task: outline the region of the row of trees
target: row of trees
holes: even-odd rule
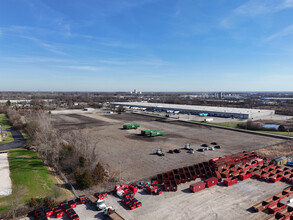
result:
[[[84,189],[96,184],[103,182],[106,176],[106,172],[101,163],[97,163],[98,159],[96,152],[96,147],[97,143],[93,140],[87,132],[75,130],[66,132],[55,129],[50,115],[46,113],[38,113],[34,115],[28,115],[26,118],[27,123],[26,130],[30,138],[30,145],[37,146],[36,149],[46,164],[56,167],[64,172],[68,178],[75,181],[77,187]]]

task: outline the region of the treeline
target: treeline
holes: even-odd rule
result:
[[[26,132],[28,135],[27,145],[37,151],[45,163],[50,166],[55,167],[59,169],[66,174],[69,179],[80,189],[84,189],[100,183],[106,180],[107,173],[103,166],[99,161],[96,152],[96,142],[91,138],[87,132],[75,130],[65,132],[57,130],[53,125],[51,115],[42,111],[30,113],[25,111],[21,112],[4,106],[0,106],[0,113],[6,113],[14,129],[22,130]]]
[[[107,176],[104,168],[101,163],[98,162],[98,157],[96,153],[96,144],[86,132],[74,130],[72,131],[62,132],[54,128],[50,114],[44,113],[39,113],[32,115],[27,115],[26,120],[27,121],[26,130],[30,138],[29,146],[36,146],[36,149],[46,164],[57,168],[64,172],[71,182],[74,182],[77,187],[81,189],[84,189],[103,182]]]

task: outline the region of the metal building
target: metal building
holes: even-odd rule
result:
[[[218,107],[208,106],[185,105],[169,104],[158,103],[136,102],[116,102],[112,105],[116,105],[123,106],[133,108],[145,108],[149,111],[170,111],[168,110],[179,111],[180,113],[195,114],[200,114],[204,113],[214,117],[220,117],[231,118],[231,117],[243,119],[247,119],[258,118],[258,117],[274,115],[276,111],[272,110],[255,109],[239,108]]]

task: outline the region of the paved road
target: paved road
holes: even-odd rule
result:
[[[7,132],[11,132],[12,135],[14,139],[14,141],[10,143],[5,144],[1,144],[0,147],[0,151],[12,149],[22,147],[26,145],[26,141],[20,131],[16,130],[10,130]]]

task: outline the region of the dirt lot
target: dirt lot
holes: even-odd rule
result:
[[[113,172],[119,176],[120,168],[120,160],[121,162],[121,174],[123,182],[131,182],[146,178],[171,169],[185,166],[208,160],[214,157],[244,151],[256,150],[265,146],[274,144],[284,141],[280,139],[255,135],[208,127],[197,125],[185,124],[177,121],[167,122],[151,117],[140,115],[126,113],[122,114],[109,114],[96,113],[92,114],[86,114],[52,115],[57,127],[63,130],[68,129],[85,129],[97,143],[97,152],[101,161]],[[190,154],[183,150],[180,154],[172,154],[166,153],[164,157],[160,157],[154,154],[158,148],[162,148],[165,153],[170,149],[181,148],[187,143],[190,143],[192,148],[197,149],[204,143],[208,144],[214,141],[221,145],[222,149],[218,149],[214,151],[209,151],[204,153],[198,152]],[[148,137],[140,136],[140,129],[155,128],[166,131],[166,135],[158,137]],[[121,129],[124,123],[137,123],[142,126],[136,130],[125,130]]]

